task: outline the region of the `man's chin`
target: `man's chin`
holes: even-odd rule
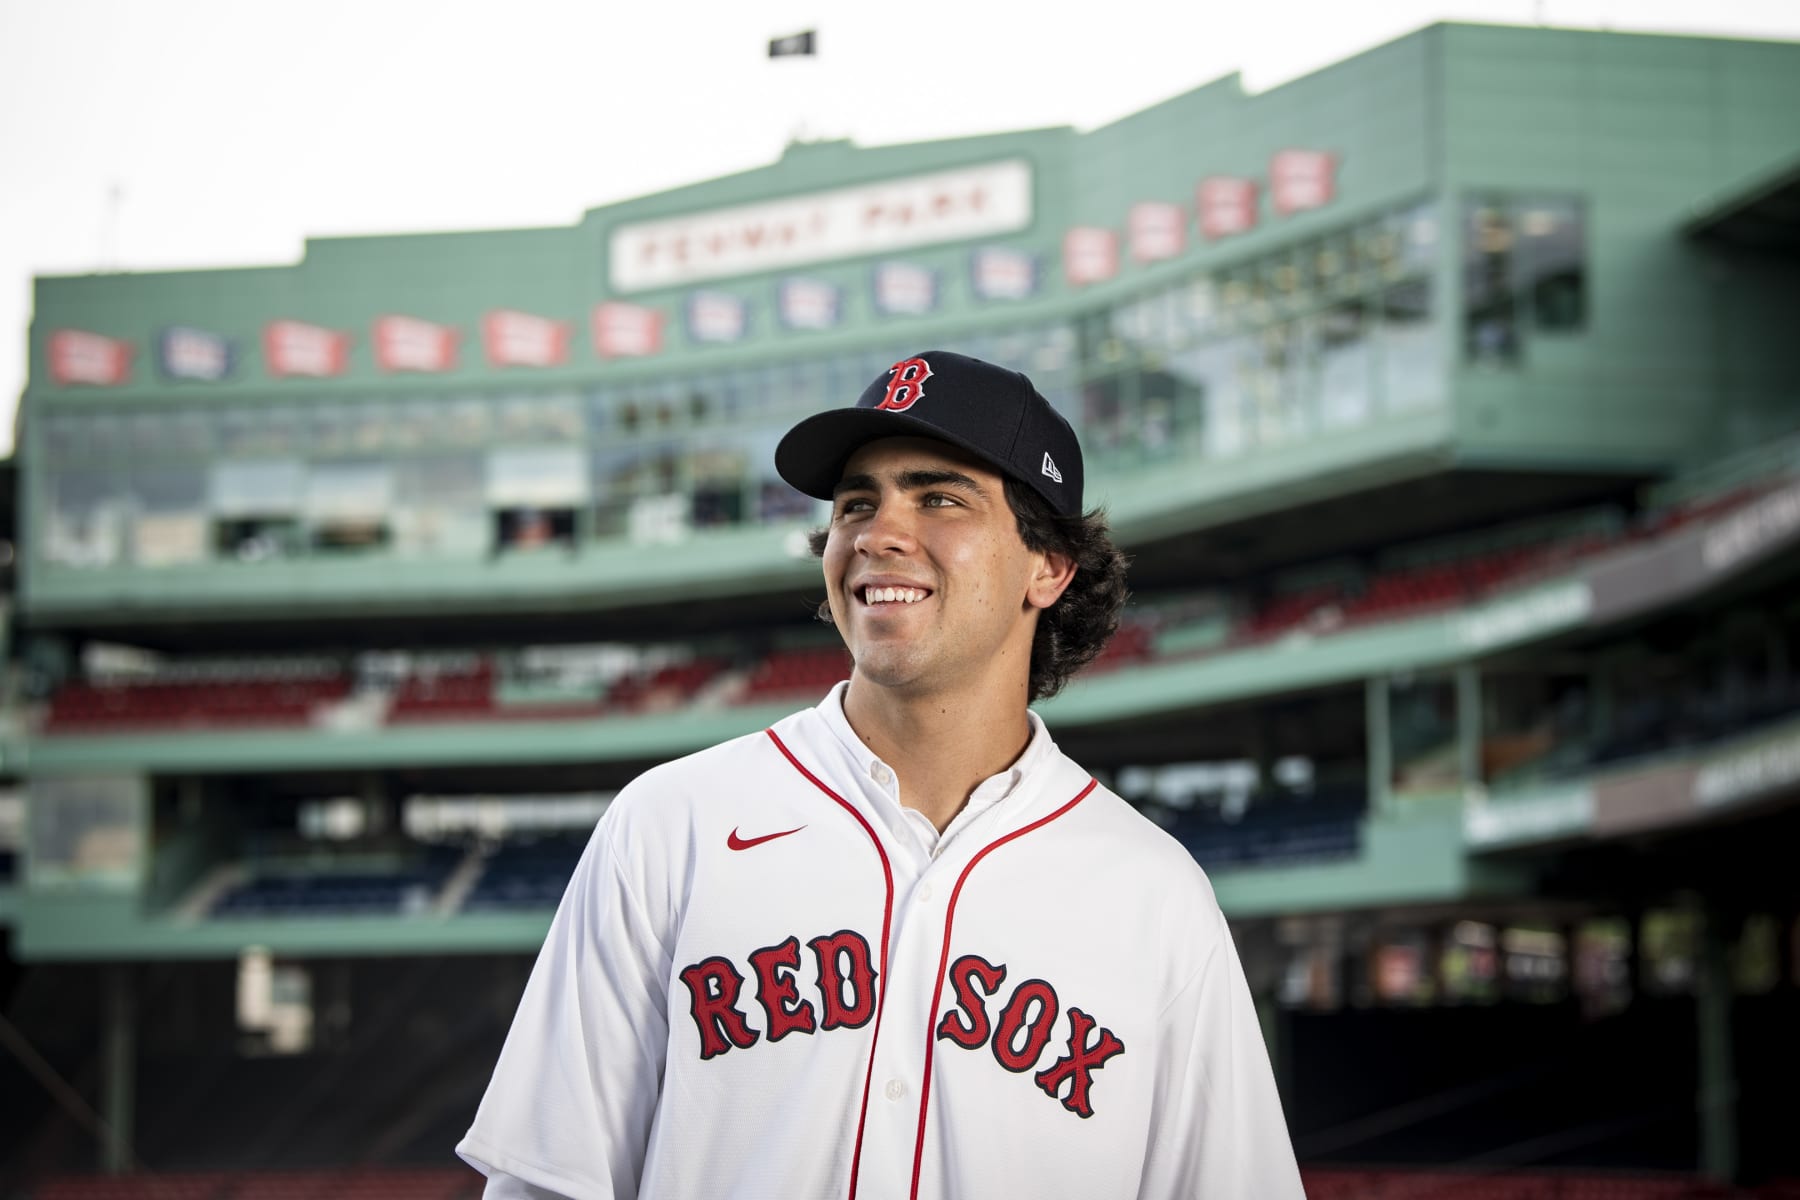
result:
[[[922,665],[908,655],[866,651],[854,658],[853,677],[885,691],[902,693],[919,687],[925,673]]]

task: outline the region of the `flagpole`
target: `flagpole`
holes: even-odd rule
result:
[[[789,60],[789,64],[778,68],[789,76],[793,88],[786,98],[793,113],[793,123],[789,138],[790,143],[805,142],[824,135],[810,128],[806,113],[816,100],[819,56],[819,32],[816,24],[801,31],[771,38],[768,44],[768,56],[772,64],[777,60]],[[805,60],[810,64],[802,68],[798,62]]]

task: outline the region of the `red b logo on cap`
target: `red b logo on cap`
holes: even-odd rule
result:
[[[890,368],[891,377],[883,400],[874,407],[878,409],[898,412],[908,409],[922,397],[924,381],[932,375],[930,365],[922,359],[916,357],[900,361]]]

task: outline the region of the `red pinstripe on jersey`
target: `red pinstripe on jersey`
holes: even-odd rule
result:
[[[779,751],[800,774],[849,813],[866,831],[880,858],[886,887],[886,897],[882,922],[876,1011],[865,1078],[865,1088],[859,1116],[850,1174],[848,1200],[856,1200],[861,1153],[874,1065],[887,989],[887,960],[894,891],[891,865],[885,850],[871,825],[858,811],[804,766],[786,746],[773,729],[766,729],[767,735]]]
[[[931,1084],[936,1021],[947,967],[956,905],[964,884],[975,867],[988,854],[1009,842],[1048,824],[1070,811],[1093,791],[1098,782],[1091,778],[1085,787],[1069,801],[1053,812],[996,840],[979,851],[963,869],[952,892],[947,908],[940,962],[926,1023],[926,1049],[910,1196],[917,1200]]]

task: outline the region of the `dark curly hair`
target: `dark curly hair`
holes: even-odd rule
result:
[[[1112,542],[1104,510],[1097,508],[1077,517],[1058,516],[1035,490],[1005,475],[1004,493],[1016,519],[1019,536],[1029,551],[1061,553],[1077,565],[1075,575],[1059,599],[1039,615],[1030,656],[1029,695],[1032,702],[1057,695],[1073,675],[1098,657],[1118,628],[1121,610],[1129,596],[1126,580],[1127,558]],[[813,555],[822,558],[829,534],[828,527],[812,531],[808,540]],[[828,602],[821,602],[816,613],[821,621],[832,623]]]

